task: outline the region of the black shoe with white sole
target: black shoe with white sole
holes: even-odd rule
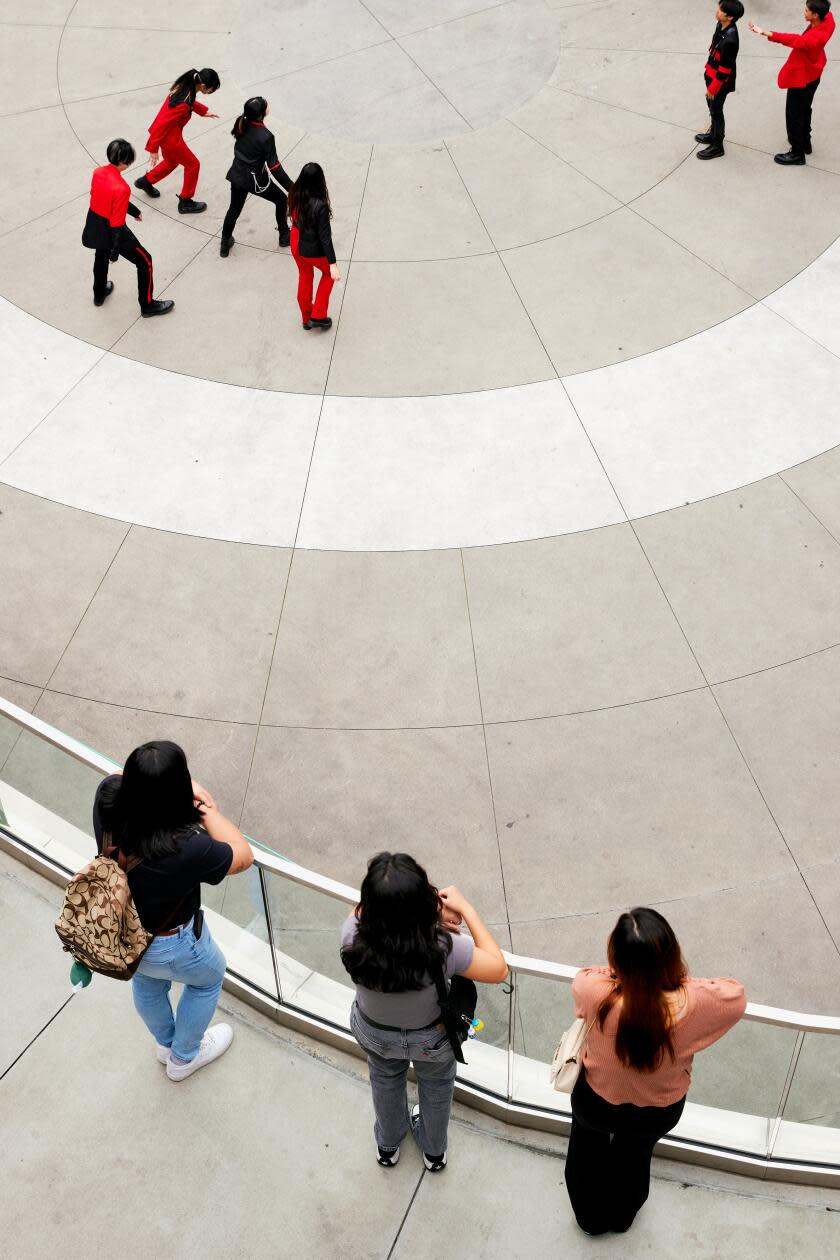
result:
[[[445,1152],[439,1155],[429,1155],[423,1151],[423,1160],[425,1168],[431,1172],[441,1172],[446,1166],[447,1161]],[[418,1127],[420,1116],[420,1109],[419,1104],[415,1104],[411,1110],[410,1119],[410,1124],[413,1134]]]
[[[386,1150],[377,1146],[377,1162],[380,1166],[388,1168],[396,1166],[399,1160],[400,1151],[399,1147],[392,1151]]]

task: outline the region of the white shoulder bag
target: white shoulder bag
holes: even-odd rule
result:
[[[555,1051],[550,1069],[550,1080],[556,1092],[571,1093],[578,1078],[582,1064],[582,1056],[589,1033],[597,1018],[597,1012],[588,1025],[582,1017],[578,1017],[564,1033]]]

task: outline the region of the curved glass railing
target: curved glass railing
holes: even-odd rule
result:
[[[806,1014],[750,1004],[745,1019],[723,1040],[696,1058],[691,1096],[679,1126],[658,1148],[659,1153],[770,1178],[840,1184],[840,1018]],[[356,890],[292,863],[259,842],[253,842],[257,862],[251,870],[204,892],[208,922],[228,961],[227,987],[282,1022],[346,1048],[355,1048],[347,1023],[353,993],[337,954],[340,923],[357,897]],[[480,986],[479,1012],[486,1028],[464,1048],[468,1064],[458,1070],[458,1098],[514,1124],[565,1132],[569,1122],[568,1098],[551,1090],[547,1070],[558,1036],[574,1017],[569,986],[577,968],[509,954],[510,982],[501,987]],[[0,699],[0,846],[62,884],[94,854],[90,806],[98,781],[117,767],[111,761],[10,703]]]

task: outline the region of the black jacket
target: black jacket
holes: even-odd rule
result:
[[[272,178],[287,191],[293,183],[283,168],[277,155],[274,135],[261,123],[249,122],[243,136],[236,139],[233,162],[227,174],[227,179],[235,186],[246,189],[252,193],[264,189]]]
[[[311,224],[303,225],[295,223],[300,232],[298,249],[301,256],[311,258],[326,257],[330,264],[337,262],[332,240],[329,211],[324,201],[316,200],[312,202],[313,220]]]
[[[708,94],[714,96],[723,90],[730,92],[735,91],[736,75],[736,61],[739,49],[739,36],[736,23],[732,22],[724,30],[718,22],[713,36],[704,73],[704,77]]]

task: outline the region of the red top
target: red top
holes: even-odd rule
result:
[[[191,105],[186,101],[171,107],[168,95],[167,95],[149,130],[149,136],[146,146],[146,151],[153,153],[157,152],[163,144],[179,139],[184,127],[194,111],[203,116],[208,113],[208,106],[196,101]]]
[[[769,37],[770,41],[785,45],[793,49],[778,74],[778,86],[782,89],[804,87],[820,77],[827,62],[825,46],[835,31],[835,19],[830,11],[822,21],[808,27],[801,35],[786,33],[773,32]]]
[[[109,163],[94,170],[92,177],[90,207],[91,211],[107,219],[110,227],[120,227],[125,224],[127,209],[130,197],[130,187],[116,167]]]
[[[613,1003],[601,1031],[597,1019],[589,1032],[582,1060],[588,1083],[595,1092],[609,1103],[664,1107],[672,1104],[684,1097],[690,1085],[693,1056],[723,1036],[743,1015],[746,1005],[745,990],[738,981],[726,978],[712,979],[687,978],[684,987],[685,1005],[674,1021],[671,1031],[674,1059],[666,1051],[661,1065],[653,1072],[642,1072],[625,1066],[618,1058],[614,1045],[620,1010],[619,1002]],[[573,981],[572,990],[577,1015],[583,1017],[587,1024],[595,1017],[601,1002],[611,990],[613,984],[609,967],[593,967],[580,970]]]

